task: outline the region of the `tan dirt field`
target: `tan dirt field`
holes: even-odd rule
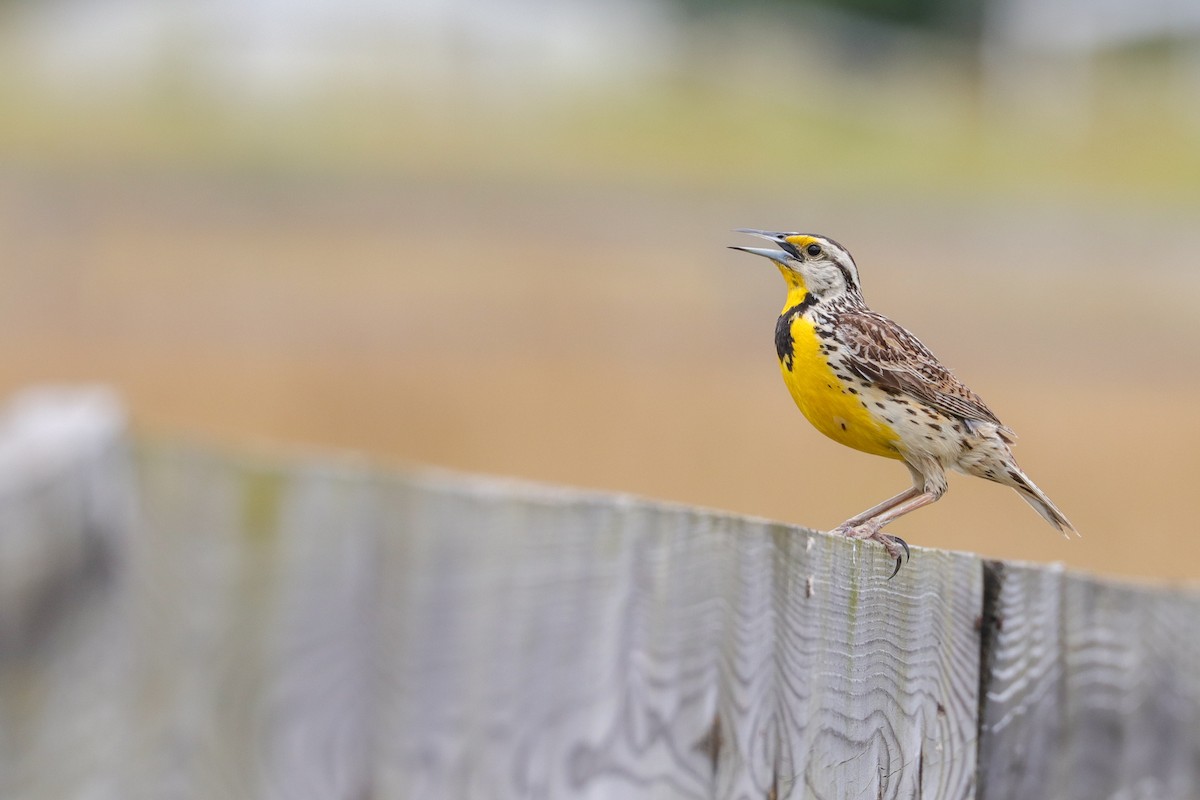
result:
[[[1054,202],[845,197],[819,203],[802,193],[598,187],[176,176],[64,176],[10,173],[0,186],[0,390],[43,381],[105,381],[124,393],[139,431],[239,444],[294,443],[366,451],[386,463],[416,462],[645,495],[826,528],[904,487],[908,476],[898,464],[841,448],[809,428],[779,381],[771,337],[783,285],[766,263],[722,248],[743,241],[731,227],[799,228],[833,235],[855,252],[872,305],[913,329],[1022,436],[1016,453],[1028,472],[1074,521],[1084,538],[1065,542],[1009,489],[957,476],[945,500],[891,526],[909,542],[1135,576],[1194,579],[1200,572],[1200,491],[1200,416],[1197,411],[1200,280],[1189,254],[1200,252],[1200,235],[1188,210],[1065,206]]]

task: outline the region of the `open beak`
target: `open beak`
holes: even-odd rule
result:
[[[785,264],[787,255],[784,251],[767,248],[762,248],[738,246],[729,246],[729,249],[737,250],[768,258],[780,264]]]
[[[788,255],[786,251],[779,249],[761,248],[737,246],[730,246],[729,250],[734,249],[768,258],[780,264],[785,264]],[[773,241],[782,247],[781,240],[791,234],[744,228],[734,230],[735,232],[744,233]]]

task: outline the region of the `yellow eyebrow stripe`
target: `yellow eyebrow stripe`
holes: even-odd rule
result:
[[[810,244],[816,243],[820,245],[820,241],[815,237],[807,235],[795,235],[786,238],[786,241],[796,246],[797,248],[802,249]]]

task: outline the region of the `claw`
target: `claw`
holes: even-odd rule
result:
[[[901,568],[903,561],[911,560],[911,555],[909,547],[903,539],[899,537],[890,535],[884,535],[884,538],[900,545],[904,550],[904,557],[897,556],[896,566],[893,572],[887,580],[894,578]]]
[[[898,556],[896,562],[896,566],[893,572],[887,580],[889,581],[897,575],[902,565],[902,558]]]

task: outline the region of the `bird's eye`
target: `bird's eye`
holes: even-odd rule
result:
[[[816,257],[821,255],[822,251],[819,245],[815,244],[810,244],[806,249],[806,253],[811,257]]]

